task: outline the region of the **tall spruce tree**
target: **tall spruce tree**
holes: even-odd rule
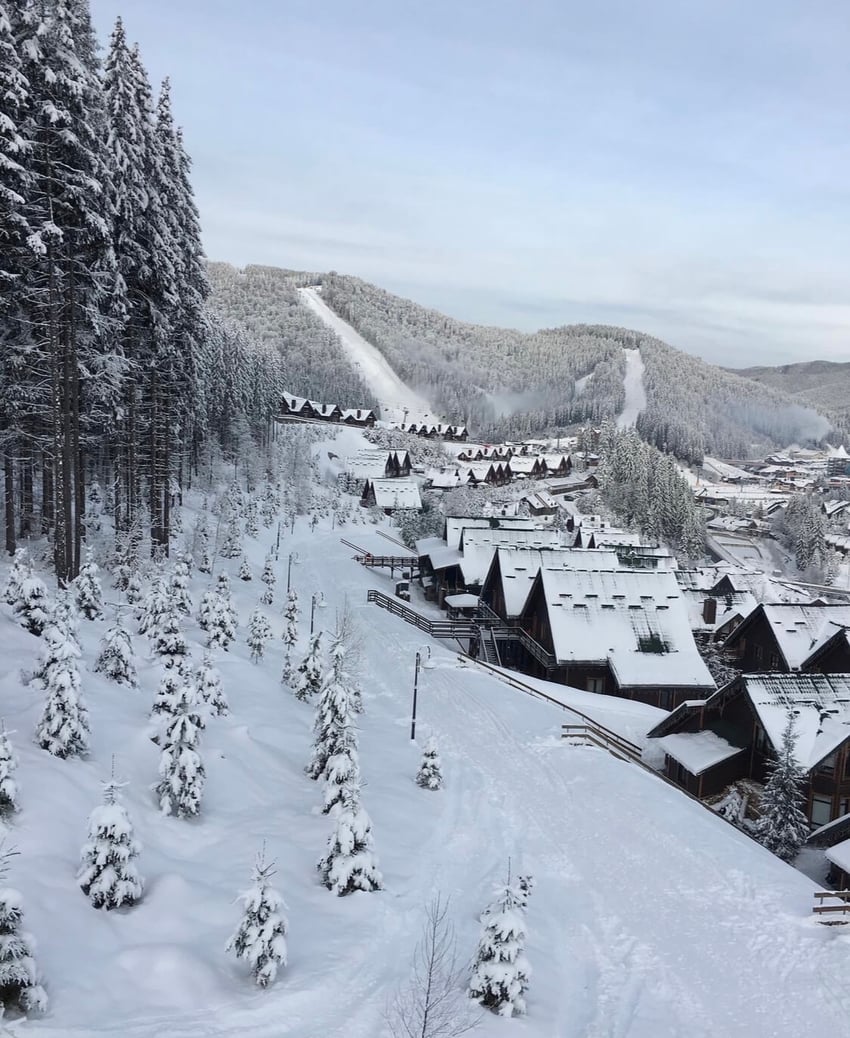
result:
[[[756,836],[765,847],[786,862],[793,861],[809,834],[808,821],[802,808],[804,773],[795,756],[796,737],[794,716],[790,712],[782,736],[782,742],[775,760],[770,767],[769,775],[761,800],[761,816],[756,824]]]

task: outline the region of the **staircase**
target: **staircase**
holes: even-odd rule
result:
[[[491,666],[500,667],[501,665],[497,642],[492,629],[485,627],[481,628],[479,640],[479,658]]]

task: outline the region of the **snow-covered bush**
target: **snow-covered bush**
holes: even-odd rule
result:
[[[93,810],[89,819],[88,838],[82,849],[78,883],[95,908],[115,909],[137,902],[142,897],[143,883],[138,873],[135,861],[142,847],[135,838],[133,828],[126,810],[119,800],[117,786],[114,782],[108,782],[104,790],[104,802]]]
[[[95,672],[99,672],[119,684],[125,684],[131,687],[137,687],[137,676],[131,635],[118,618],[113,625],[108,628],[100,644],[100,649],[93,668]]]
[[[426,744],[420,767],[416,777],[416,782],[420,787],[430,790],[440,790],[443,785],[443,779],[440,760],[435,739],[431,737]]]
[[[327,853],[317,864],[324,886],[340,897],[358,891],[370,892],[382,889],[382,877],[377,865],[369,816],[361,806],[359,784],[351,782],[342,788],[340,805],[334,820],[334,829],[329,840]]]
[[[473,963],[469,991],[469,996],[484,1007],[501,1016],[522,1015],[525,1011],[525,995],[531,971],[525,955],[526,926],[523,909],[525,898],[519,896],[515,887],[508,885],[500,890],[496,900],[485,913],[476,957]]]
[[[286,907],[282,897],[269,883],[273,874],[273,862],[266,865],[260,854],[254,867],[251,887],[238,897],[243,906],[243,916],[237,928],[225,945],[225,951],[232,951],[248,964],[257,985],[265,988],[275,980],[279,969],[287,965],[287,952],[286,937],[288,925],[284,912]]]
[[[41,635],[50,622],[52,610],[52,605],[45,583],[39,578],[30,572],[22,576],[17,586],[17,598],[11,603],[13,611],[21,625],[34,635]]]
[[[73,584],[74,596],[77,609],[86,619],[91,620],[103,618],[103,598],[102,587],[99,575],[99,568],[93,559],[91,550],[86,548],[85,560]]]

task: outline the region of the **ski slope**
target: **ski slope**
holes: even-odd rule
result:
[[[385,421],[440,421],[430,402],[407,386],[397,375],[381,352],[334,312],[321,297],[320,289],[316,287],[304,287],[297,289],[302,301],[339,337],[348,356],[363,379],[379,400],[381,417]]]
[[[32,744],[41,693],[19,679],[35,663],[40,641],[22,631],[0,604],[0,701],[19,756],[22,811],[10,828],[19,852],[9,882],[24,892],[26,928],[35,935],[51,1001],[48,1016],[26,1023],[26,1033],[74,1038],[231,1038],[384,1038],[383,1010],[389,995],[407,976],[425,905],[437,889],[449,898],[462,958],[472,957],[479,933],[478,915],[508,868],[536,877],[528,912],[531,976],[527,1016],[509,1023],[486,1014],[473,1034],[487,1038],[685,1038],[782,1038],[846,1034],[850,1012],[847,966],[850,943],[840,928],[821,927],[811,920],[812,883],[660,779],[597,750],[568,747],[558,737],[565,713],[460,663],[447,643],[431,643],[435,667],[420,672],[418,741],[437,736],[447,785],[437,794],[413,784],[421,750],[408,741],[414,659],[424,640],[418,631],[365,601],[368,587],[389,590],[389,579],[356,565],[339,539],[364,527],[331,531],[325,519],[314,534],[301,517],[281,544],[274,606],[267,608],[279,636],[288,557],[297,552],[291,575],[304,612],[299,657],[305,646],[311,594],[322,590],[329,606],[315,610],[317,629],[333,627],[335,612],[347,599],[359,628],[366,713],[359,719],[364,804],[371,816],[386,890],[337,899],[318,884],[315,867],[331,825],[319,812],[321,791],[302,771],[310,753],[312,712],[279,683],[283,642],[275,640],[264,663],[252,665],[244,642],[246,617],[257,601],[259,573],[272,533],[245,541],[254,581],[237,580],[238,560],[216,560],[228,570],[241,624],[234,647],[217,658],[232,713],[209,722],[200,747],[209,777],[201,817],[194,821],[162,818],[151,800],[159,753],[148,737],[147,716],[158,676],[144,637],[135,637],[142,688],[136,693],[111,685],[88,669],[82,677],[94,736],[89,760],[57,761]],[[99,913],[91,907],[74,882],[78,853],[113,752],[143,851],[139,865],[147,885],[144,901],[127,912]],[[276,883],[289,904],[289,965],[272,988],[260,992],[222,948],[240,915],[233,897],[246,886],[253,854],[263,840],[277,865]],[[657,710],[578,692],[580,708],[631,734],[654,723]],[[80,621],[89,668],[105,623]],[[198,657],[200,632],[192,619],[185,630]],[[196,604],[207,582],[195,573],[191,587]],[[322,458],[334,443],[315,446]]]
[[[626,368],[624,379],[625,400],[623,409],[616,422],[617,428],[622,429],[634,427],[639,414],[646,408],[647,400],[643,384],[644,364],[639,349],[624,349],[626,360]]]

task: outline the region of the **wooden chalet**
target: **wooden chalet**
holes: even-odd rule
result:
[[[631,570],[603,571],[556,571],[543,567],[536,576],[519,618],[522,628],[552,656],[552,664],[544,674],[534,658],[519,661],[524,671],[586,690],[637,700],[669,710],[686,700],[703,697],[716,687],[696,647],[681,592],[672,572]]]
[[[422,504],[417,483],[411,480],[393,479],[368,479],[365,484],[360,503],[364,507],[376,507],[382,509],[385,514],[392,514],[397,511],[404,510],[421,510]]]
[[[538,456],[529,455],[524,457],[513,456],[510,460],[510,466],[512,478],[539,479],[546,475],[546,469],[545,462]]]
[[[566,478],[570,476],[572,471],[572,462],[569,455],[558,453],[547,453],[540,456],[540,461],[547,477],[562,478]]]
[[[341,420],[343,424],[356,427],[374,427],[376,420],[375,412],[371,409],[357,408],[355,409],[343,409]]]
[[[319,420],[332,423],[337,423],[341,422],[343,414],[342,410],[337,404],[325,404],[314,401],[308,401],[314,413],[314,417]]]
[[[850,890],[850,812],[837,818],[813,830],[806,841],[807,846],[822,848],[829,865],[827,880],[833,890]]]
[[[349,459],[347,463],[347,471],[349,478],[357,482],[370,479],[393,479],[409,477],[411,472],[411,462],[408,450],[385,450],[375,449],[361,451]]]
[[[704,700],[685,703],[648,733],[664,749],[666,777],[699,798],[720,794],[729,784],[744,778],[765,782],[769,764],[779,749],[789,713],[795,718],[795,757],[806,778],[804,808],[812,826],[821,826],[850,812],[850,674],[811,674],[798,672],[743,674]]]
[[[283,393],[280,408],[280,413],[281,417],[294,417],[302,419],[314,419],[316,416],[312,404],[308,399],[295,396],[287,393]]]
[[[785,673],[810,669],[807,664],[808,659],[841,629],[850,625],[850,606],[826,604],[782,604],[759,604],[727,638],[723,647],[735,654],[740,669],[746,672],[772,671]],[[818,669],[823,670],[833,658],[840,660],[840,652],[834,657],[829,653],[824,657],[818,657]]]

